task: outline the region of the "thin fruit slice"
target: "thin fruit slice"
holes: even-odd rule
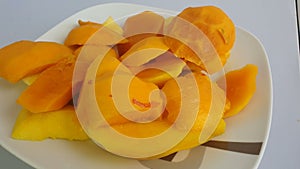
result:
[[[10,82],[15,83],[27,76],[33,75],[42,71],[48,67],[56,63],[63,58],[72,57],[72,51],[67,47],[63,45],[53,42],[42,42],[22,41],[18,41],[0,49],[0,77],[2,77]]]
[[[40,74],[36,74],[29,76],[22,79],[25,84],[29,86],[30,85],[38,78]]]
[[[186,65],[186,63],[169,52],[167,52],[147,63],[141,66],[137,67],[130,67],[129,69],[138,77],[148,82],[151,82],[155,84],[160,87],[161,87],[169,80],[173,78],[175,78],[179,76],[183,69]]]
[[[169,49],[165,44],[162,37],[157,37],[153,36],[155,37],[149,37],[140,41],[133,46],[123,55],[122,55],[120,59],[122,60],[123,64],[127,65],[128,66],[139,66],[144,64],[166,52]]]
[[[108,17],[104,23],[103,24],[103,25],[112,30],[116,32],[121,35],[123,34],[123,30],[120,26],[120,25],[117,24],[114,19],[110,16],[111,17]]]
[[[14,128],[11,135],[12,138],[20,140],[29,140],[36,141],[43,140],[48,138],[57,139],[80,140],[87,140],[88,137],[83,130],[80,125],[73,107],[69,105],[57,111],[53,111],[44,113],[32,113],[25,109],[21,110],[15,123]]]
[[[92,22],[85,22],[79,21],[80,26],[78,26],[71,30],[65,40],[64,44],[67,46],[86,45],[84,44],[95,45],[114,45],[118,43],[121,43],[122,40],[124,40],[123,36],[112,30],[106,27],[101,24]]]
[[[230,72],[226,73],[226,93],[227,98],[230,100],[231,106],[229,110],[225,111],[224,116],[224,118],[230,117],[235,115],[243,110],[250,101],[254,94],[256,90],[256,76],[258,72],[258,67],[252,64],[249,64],[238,70],[234,70]],[[218,80],[219,85],[221,83],[223,79]],[[224,89],[225,89],[225,86],[220,86]]]
[[[71,100],[72,96],[72,81],[73,71],[75,63],[75,59],[64,59],[59,62],[55,65],[42,72],[33,84],[26,89],[22,93],[16,101],[31,112],[38,113],[57,110],[63,107]]]
[[[161,36],[164,24],[164,18],[161,16],[157,14],[150,11],[146,11],[130,17],[125,21],[123,29],[124,29],[124,34],[123,32],[124,37],[128,40],[128,42],[123,44],[118,44],[118,50],[120,55],[122,55],[127,51],[135,44],[140,41],[146,38],[154,36]]]

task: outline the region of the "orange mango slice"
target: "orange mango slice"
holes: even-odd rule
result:
[[[129,42],[122,44],[118,44],[118,50],[120,55],[122,55],[127,51],[135,44],[140,41],[146,38],[153,36],[158,36],[163,33],[162,32],[164,24],[164,18],[161,16],[157,14],[150,11],[146,11],[132,16],[128,18],[125,22],[123,27],[124,33],[123,32],[124,38],[125,36],[128,41]]]
[[[250,101],[254,94],[256,90],[256,76],[258,72],[258,67],[252,64],[249,64],[238,70],[234,70],[227,73],[226,74],[226,95],[229,100],[230,100],[231,106],[229,110],[225,111],[224,116],[224,118],[230,117],[235,115],[243,110]],[[221,79],[217,82],[221,83],[223,79]],[[224,89],[224,86],[220,86],[223,87]]]
[[[169,49],[165,44],[162,37],[157,37],[153,36],[155,37],[149,37],[140,41],[134,45],[123,55],[120,58],[125,65],[130,66],[138,66],[142,65],[159,56],[164,53]]]
[[[162,103],[160,95],[154,95],[156,103],[151,103],[149,99],[150,95],[154,90],[158,90],[158,87],[152,83],[145,82],[134,76],[129,87],[128,92],[121,92],[125,89],[121,88],[116,88],[112,87],[112,78],[116,78],[123,79],[131,78],[129,73],[124,72],[124,74],[116,75],[112,75],[114,74],[109,72],[102,75],[103,76],[98,76],[98,80],[96,81],[95,88],[97,102],[102,113],[107,121],[110,125],[127,123],[130,121],[126,118],[119,112],[125,113],[129,113],[133,111],[133,108],[140,112],[140,113],[148,110],[152,107],[157,106],[158,110]],[[126,98],[130,103],[130,105],[119,105],[125,102],[122,98],[121,102],[115,102],[117,95],[122,95],[117,97]],[[148,114],[149,118],[156,117],[158,112],[153,112],[153,114]],[[117,90],[115,96],[111,90]],[[136,117],[130,116],[134,119]],[[125,87],[124,85],[121,86]]]
[[[231,48],[232,48],[235,41],[235,27],[233,23],[229,17],[219,8],[212,6],[204,6],[202,7],[191,7],[187,8],[180,13],[171,22],[166,28],[166,34],[171,36],[165,36],[165,40],[166,44],[170,47],[171,51],[175,53],[178,57],[182,58],[199,66],[204,70],[211,74],[216,72],[220,70],[226,62],[229,56]],[[186,34],[187,31],[190,34]],[[188,36],[191,34],[192,36]]]
[[[39,76],[28,88],[23,91],[17,100],[17,102],[32,113],[36,113],[52,111],[60,109],[66,105],[70,101],[72,97],[72,81],[73,71],[75,63],[75,59],[64,59],[59,62],[51,67],[42,72]]]
[[[43,140],[49,138],[56,139],[79,140],[87,140],[88,137],[83,130],[80,125],[73,107],[69,105],[59,110],[43,113],[32,113],[25,109],[22,109],[19,113],[18,117],[15,123],[11,136],[12,138],[20,140],[29,140],[36,141]]]
[[[184,138],[184,139],[171,149],[163,153],[152,157],[146,158],[147,160],[151,159],[155,159],[167,156],[171,154],[182,150],[187,150],[196,147],[200,145],[199,141],[199,137],[201,130],[196,130],[192,129]],[[221,119],[214,132],[211,136],[211,138],[215,137],[224,133],[226,128],[226,124],[224,120],[222,119]],[[159,128],[161,126],[156,125],[156,127],[158,127]],[[208,139],[207,141],[209,141]]]
[[[72,57],[72,51],[67,47],[63,45],[53,42],[42,42],[22,41],[18,41],[0,49],[0,77],[4,78],[10,82],[15,83],[23,78],[34,74],[39,73],[48,67],[56,63],[60,60],[64,58]]]
[[[125,37],[129,37],[138,34],[161,34],[163,29],[164,21],[165,19],[161,16],[153,12],[149,11],[146,11],[130,17],[125,21],[123,28],[124,30],[124,35]]]
[[[129,69],[138,77],[145,81],[154,83],[155,84],[161,88],[167,81],[173,78],[175,78],[179,76],[183,69],[186,65],[186,63],[172,54],[168,52],[166,52],[149,62],[141,66],[137,67],[130,67]]]
[[[226,99],[224,91],[220,88],[206,76],[202,75],[198,73],[193,73],[194,78],[196,82],[198,89],[193,88],[191,84],[196,83],[191,81],[191,76],[185,76],[174,79],[169,80],[164,86],[162,90],[166,96],[167,102],[166,109],[169,113],[167,117],[167,120],[173,123],[177,120],[179,113],[186,113],[180,108],[184,105],[189,104],[188,108],[189,112],[196,111],[198,116],[195,116],[195,122],[193,126],[193,129],[201,130],[209,114],[215,118],[215,121],[219,122],[223,116],[223,113],[229,109],[230,105]],[[183,119],[177,122],[185,127],[185,123],[192,123],[192,121],[187,121],[186,119],[182,118]],[[191,95],[198,91],[198,98],[192,98],[192,100],[188,100]],[[180,82],[182,84],[181,88],[176,82]]]
[[[91,45],[113,45],[119,43],[123,40],[124,40],[123,36],[112,30],[106,27],[102,24],[91,22],[84,22],[80,21],[79,24],[81,25],[72,29],[69,33],[64,42],[65,46],[75,46],[88,44]]]

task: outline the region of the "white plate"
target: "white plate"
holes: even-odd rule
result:
[[[74,142],[62,140],[48,140],[37,142],[13,140],[9,137],[20,108],[15,101],[20,93],[25,87],[21,82],[15,85],[12,85],[0,78],[0,144],[13,154],[30,165],[36,168],[70,168],[75,169],[90,168],[140,168],[187,168],[224,169],[241,168],[248,169],[257,167],[262,156],[266,145],[270,127],[272,107],[272,87],[270,70],[267,56],[262,45],[256,37],[241,28],[237,28],[237,37],[235,45],[232,51],[232,55],[226,66],[227,70],[239,68],[249,63],[257,65],[259,69],[257,80],[257,90],[249,105],[237,116],[227,119],[227,129],[225,134],[214,139],[218,141],[226,141],[224,142],[215,142],[195,148],[190,151],[183,151],[168,159],[147,161],[142,162],[135,160],[118,157],[103,150],[91,142]],[[51,41],[62,42],[71,28],[75,26],[78,19],[102,22],[109,16],[116,18],[120,18],[147,10],[171,14],[176,14],[176,12],[150,7],[131,4],[113,3],[95,6],[81,11],[65,20],[37,39]],[[224,149],[232,149],[233,151],[224,150],[217,148],[210,148],[222,145]],[[248,152],[247,147],[253,150],[258,150],[255,152]],[[237,152],[246,148],[245,153]],[[242,142],[240,147],[234,142]]]

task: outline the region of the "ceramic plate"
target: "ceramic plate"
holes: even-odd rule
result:
[[[226,133],[203,145],[193,149],[176,153],[162,159],[147,161],[141,161],[123,158],[111,154],[98,147],[90,141],[82,142],[74,142],[63,140],[48,140],[36,142],[14,140],[9,137],[20,108],[16,103],[17,98],[25,86],[22,82],[12,85],[0,78],[0,136],[0,144],[13,154],[30,165],[36,168],[70,168],[75,169],[90,168],[124,168],[139,169],[143,168],[166,169],[182,168],[197,169],[220,169],[218,168],[226,169],[239,168],[248,169],[257,167],[263,154],[266,144],[269,132],[271,120],[272,98],[272,87],[270,70],[266,53],[262,45],[255,36],[243,29],[237,28],[236,42],[232,52],[231,57],[225,67],[226,70],[237,69],[249,63],[257,65],[259,69],[257,80],[257,90],[253,98],[247,107],[239,114],[231,118],[226,119],[227,125]],[[165,14],[176,14],[176,12],[150,7],[131,4],[113,3],[94,6],[79,12],[65,20],[37,39],[51,41],[62,42],[67,34],[76,24],[78,19],[102,22],[109,16],[116,18],[123,18],[127,16],[147,10]]]

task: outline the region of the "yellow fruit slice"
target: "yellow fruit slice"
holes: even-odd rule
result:
[[[11,135],[12,138],[20,140],[29,140],[36,141],[43,140],[49,138],[56,139],[79,140],[87,140],[88,137],[83,130],[80,125],[78,121],[73,106],[67,106],[57,111],[48,112],[44,113],[32,113],[25,109],[21,110],[15,123],[14,128]]]
[[[163,153],[152,157],[146,158],[147,159],[155,159],[167,156],[171,154],[179,151],[184,150],[190,149],[200,145],[199,140],[199,136],[201,132],[201,130],[194,130],[192,129],[181,142],[171,149]],[[217,127],[213,134],[212,133],[211,138],[215,137],[224,133],[225,132],[226,124],[224,120],[222,119],[221,118],[220,122]],[[210,140],[205,140],[208,141]]]
[[[235,115],[241,111],[250,101],[254,94],[256,90],[256,76],[258,72],[258,67],[252,64],[249,64],[238,70],[234,70],[227,73],[226,74],[226,95],[229,100],[230,100],[231,106],[229,110],[225,111],[224,116],[224,118],[230,117]],[[218,82],[219,83],[223,82],[221,78]]]
[[[40,74],[36,74],[29,76],[22,79],[25,84],[29,86],[30,85],[38,78]]]
[[[104,23],[103,24],[103,25],[112,30],[116,32],[121,35],[123,34],[123,30],[120,26],[120,25],[117,24],[111,16],[109,17],[108,17]]]

